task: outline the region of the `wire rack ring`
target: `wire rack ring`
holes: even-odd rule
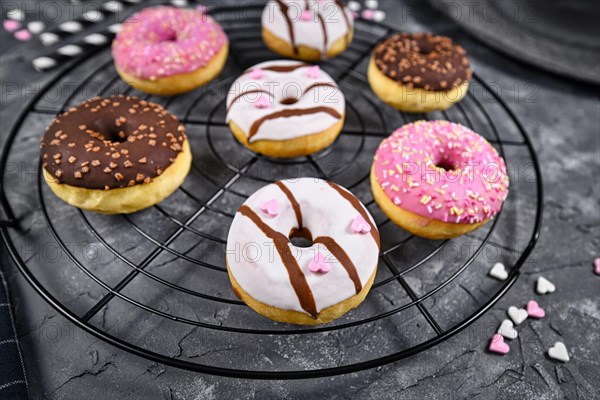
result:
[[[0,199],[5,217],[0,226],[3,241],[17,267],[30,284],[57,311],[80,328],[117,347],[150,360],[183,369],[222,376],[259,379],[301,379],[337,375],[381,366],[411,356],[446,340],[482,316],[509,290],[538,239],[542,214],[542,184],[538,160],[526,131],[504,100],[476,75],[467,98],[446,112],[414,116],[390,110],[371,93],[364,73],[373,46],[394,31],[391,27],[377,22],[357,21],[355,39],[347,52],[321,65],[338,81],[348,100],[347,120],[339,139],[329,148],[312,156],[289,160],[269,159],[251,152],[232,139],[224,120],[226,90],[240,72],[260,61],[277,58],[264,47],[260,34],[260,6],[235,7],[218,6],[210,12],[223,25],[231,40],[231,57],[219,79],[196,92],[168,99],[150,97],[125,86],[116,73],[107,47],[92,51],[82,63],[73,63],[61,70],[32,98],[17,119],[2,150]],[[378,276],[370,294],[362,306],[332,324],[311,328],[275,324],[254,314],[231,293],[223,257],[228,226],[240,204],[256,189],[275,180],[303,175],[316,176],[342,184],[359,196],[375,216],[382,235],[382,249]],[[12,172],[11,166],[38,159],[36,147],[27,145],[29,137],[34,139],[55,114],[90,96],[116,94],[136,95],[164,104],[187,125],[194,154],[194,165],[186,183],[168,201],[135,215],[105,217],[70,208],[54,198],[43,182],[38,161],[31,185]],[[419,119],[440,118],[460,122],[483,134],[518,171],[511,173],[511,193],[500,216],[479,231],[458,240],[428,241],[414,237],[394,226],[378,209],[370,193],[368,178],[372,156],[379,142],[396,126]],[[492,248],[510,271],[507,281],[493,281],[486,274]],[[50,245],[65,258],[57,262],[46,257],[24,257],[23,242],[36,244],[38,253]],[[79,83],[70,91],[60,90],[75,79]],[[516,215],[525,221],[515,225]]]

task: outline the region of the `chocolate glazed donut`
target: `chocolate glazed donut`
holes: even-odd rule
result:
[[[80,208],[106,213],[133,212],[157,203],[170,194],[180,185],[187,174],[191,159],[184,126],[171,114],[160,105],[135,98],[120,96],[109,98],[95,98],[84,102],[54,119],[41,139],[41,150],[42,164],[48,184],[57,195],[65,201]]]
[[[369,81],[375,93],[387,103],[403,111],[416,112],[423,112],[446,109],[463,98],[468,88],[468,83],[472,76],[472,72],[466,52],[461,46],[454,44],[450,38],[426,33],[397,33],[381,43],[374,49],[369,70]]]

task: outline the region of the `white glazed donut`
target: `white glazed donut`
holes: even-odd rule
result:
[[[227,244],[227,262],[230,279],[237,295],[252,308],[259,313],[277,321],[299,324],[319,324],[331,321],[360,304],[368,292],[374,279],[378,262],[380,241],[378,231],[373,219],[364,205],[350,192],[336,184],[315,178],[302,178],[293,180],[280,181],[265,187],[255,193],[241,206],[234,219],[229,232]],[[290,237],[301,237],[309,239],[313,244],[309,247],[299,247],[291,244]]]
[[[354,20],[351,11],[346,8],[342,0],[272,0],[267,3],[262,15],[263,38],[268,46],[273,50],[283,56],[309,61],[330,58],[344,51],[352,41]]]
[[[319,67],[297,61],[281,60],[264,62],[254,66],[241,75],[232,85],[227,98],[227,122],[237,139],[243,144],[256,152],[275,157],[293,157],[310,154],[325,148],[333,142],[341,130],[345,116],[345,97],[334,80]]]

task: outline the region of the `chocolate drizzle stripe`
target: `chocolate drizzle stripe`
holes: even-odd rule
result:
[[[294,54],[298,54],[298,48],[296,44],[295,35],[293,25],[293,23],[289,16],[288,11],[289,11],[289,7],[284,1],[280,0],[276,0],[280,7],[282,14],[284,17],[288,26],[289,36],[290,34],[290,39],[294,52]]]
[[[283,183],[283,182],[279,181],[274,183],[282,190],[282,192],[285,194],[292,206],[298,223],[298,230],[303,231],[303,220],[302,213],[300,205],[295,197],[288,187]]]
[[[252,125],[248,134],[249,139],[253,137],[258,131],[262,124],[266,121],[281,118],[286,118],[296,116],[315,114],[321,112],[327,113],[337,119],[341,119],[341,115],[334,109],[329,107],[320,106],[312,108],[304,109],[291,109],[279,111],[265,116],[259,119]]]
[[[301,68],[310,66],[311,65],[304,63],[300,63],[302,64],[292,65],[273,65],[268,67],[262,68],[263,70],[277,72],[292,72],[296,70]]]
[[[324,245],[335,257],[342,265],[347,272],[350,278],[353,282],[355,287],[356,295],[362,290],[362,284],[359,277],[358,273],[354,264],[348,255],[344,250],[333,238],[329,237],[319,237],[314,240],[314,243],[319,243]]]
[[[289,243],[289,239],[281,233],[274,230],[268,225],[251,209],[247,205],[242,205],[239,212],[248,218],[268,237],[273,241],[284,265],[288,272],[291,284],[299,300],[301,307],[314,319],[318,319],[318,314],[314,297],[305,277],[299,265],[290,249]]]
[[[360,202],[355,196],[343,189],[338,185],[331,182],[326,182],[352,205],[356,210],[369,224],[371,228],[370,232],[379,249],[380,247],[380,236],[376,226],[372,223],[369,216]]]
[[[251,90],[244,92],[241,93],[235,97],[234,98],[227,108],[228,112],[233,106],[236,102],[238,100],[244,96],[250,94],[260,93],[264,93],[270,96],[272,96],[272,94],[265,90],[259,89],[254,89],[256,90]]]
[[[347,32],[345,36],[346,38],[346,44],[349,44],[348,35],[350,31],[350,22],[347,15],[345,11],[345,6],[342,0],[335,0],[336,5],[337,4],[341,11],[346,24]]]
[[[317,12],[317,16],[319,20],[322,29],[323,37],[323,49],[321,52],[321,58],[323,59],[327,59],[328,57],[328,46],[327,48],[328,41],[328,37],[326,25],[324,20],[320,13]]]
[[[330,87],[334,89],[338,89],[338,86],[334,84],[330,83],[326,83],[324,82],[322,83],[316,83],[309,86],[305,89],[301,97],[302,97],[312,90],[319,87]]]

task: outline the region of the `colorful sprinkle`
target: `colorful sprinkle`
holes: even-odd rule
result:
[[[260,68],[255,68],[250,72],[249,77],[252,79],[256,79],[258,80],[263,78],[265,73],[264,74],[264,70]]]
[[[32,34],[26,29],[22,29],[14,33],[14,37],[18,40],[23,41],[28,41],[32,38]]]
[[[3,26],[5,30],[9,32],[13,32],[21,28],[21,23],[17,21],[8,19],[3,21]]]
[[[548,354],[550,358],[564,362],[568,362],[570,359],[566,346],[561,342],[556,342],[555,345],[548,350]]]
[[[331,268],[325,257],[321,252],[317,252],[313,259],[310,261],[309,266],[309,270],[314,273],[318,273],[319,272],[324,273],[328,273],[329,272]]]
[[[499,280],[503,281],[507,279],[508,277],[508,273],[506,270],[505,266],[501,263],[496,263],[489,272],[489,275]]]
[[[509,319],[504,319],[506,320],[503,320],[498,330],[498,333],[502,335],[504,337],[508,339],[514,339],[518,337],[518,333],[514,326],[513,322]]]
[[[598,275],[600,275],[600,258],[597,258],[594,260],[595,272]]]
[[[361,215],[357,215],[353,221],[351,225],[351,229],[353,233],[357,233],[364,234],[369,233],[371,230],[371,226]]]
[[[532,300],[530,300],[527,305],[527,311],[528,317],[530,317],[538,319],[542,318],[545,316],[545,312],[539,305],[536,301]]]
[[[555,285],[544,277],[540,276],[537,281],[536,288],[536,290],[538,294],[542,294],[553,293],[556,289]]]
[[[319,68],[318,64],[307,69],[307,76],[312,79],[318,79],[320,76],[320,66]]]
[[[261,95],[256,101],[254,104],[255,107],[259,109],[263,109],[270,108],[271,105],[270,102],[269,98],[266,96]]]
[[[526,320],[528,316],[528,312],[524,309],[512,306],[508,308],[507,313],[512,320],[517,326]]]
[[[501,354],[507,354],[510,350],[509,346],[504,341],[504,337],[500,334],[495,334],[492,338],[490,342],[489,349],[492,353],[493,352]]]
[[[271,199],[262,203],[260,206],[261,211],[266,214],[272,217],[277,217],[279,214],[279,203],[277,199]]]

